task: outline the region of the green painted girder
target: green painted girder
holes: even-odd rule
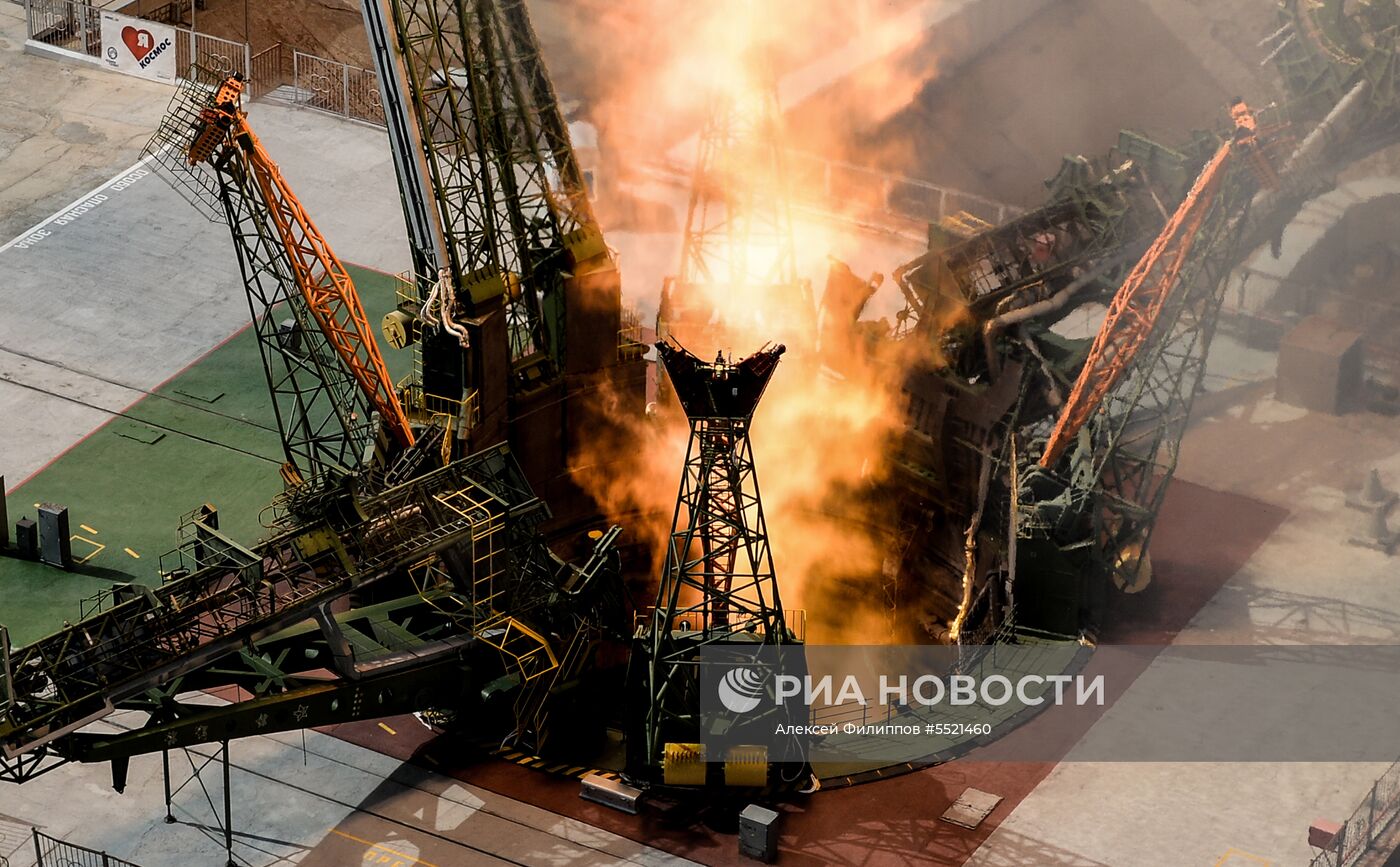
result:
[[[179,705],[179,711],[186,714],[176,719],[121,734],[75,733],[56,746],[70,760],[85,762],[107,761],[203,744],[409,713],[439,706],[457,707],[469,696],[474,672],[459,656],[426,666],[412,667],[356,681],[341,680],[304,686],[281,693],[218,707]]]

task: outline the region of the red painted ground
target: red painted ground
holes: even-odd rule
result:
[[[824,791],[784,808],[781,862],[786,865],[961,865],[1053,768],[1054,763],[997,762],[963,760],[865,785]],[[1112,624],[1100,640],[1107,644],[1165,645],[1243,564],[1284,519],[1285,511],[1256,501],[1178,481],[1170,489],[1152,546],[1155,572],[1154,584],[1136,596],[1115,596]],[[430,733],[410,717],[387,722],[399,734],[391,737],[373,722],[333,727],[326,732],[384,753],[421,762],[477,786],[569,816],[681,856],[712,865],[753,864],[740,859],[732,829],[724,827],[724,820],[680,808],[631,817],[579,800],[579,783],[494,760],[464,765],[446,757],[446,744],[428,744]],[[1005,798],[975,832],[941,822],[937,818],[969,785]],[[1127,687],[1154,655],[1149,648],[1134,669],[1109,680]],[[1009,737],[1035,738],[1038,724],[1035,719]],[[1032,843],[1025,863],[1036,863],[1048,855]]]

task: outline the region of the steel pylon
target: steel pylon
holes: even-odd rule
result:
[[[768,347],[742,360],[706,363],[672,341],[656,345],[690,424],[690,436],[656,604],[651,617],[645,649],[648,702],[644,729],[646,765],[658,768],[667,742],[695,741],[698,731],[700,649],[718,643],[755,645],[796,643],[782,606],[766,528],[750,436],[753,413],[786,347]]]

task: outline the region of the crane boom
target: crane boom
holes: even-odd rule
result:
[[[1058,462],[1078,433],[1100,407],[1104,399],[1130,369],[1135,357],[1153,334],[1164,305],[1176,285],[1207,213],[1213,204],[1233,155],[1240,149],[1254,146],[1256,125],[1253,114],[1243,102],[1236,102],[1230,109],[1236,125],[1234,136],[1222,143],[1198,175],[1189,192],[1115,294],[1086,361],[1051,434],[1039,463],[1048,469]]]
[[[232,137],[245,155],[253,178],[263,198],[291,268],[293,279],[325,338],[398,445],[407,448],[415,439],[349,274],[324,238],[247,122],[247,117],[238,102],[244,85],[238,78],[227,78],[218,87],[212,104],[200,114],[205,127],[195,134],[187,158],[193,164],[213,157],[218,144]]]
[[[400,446],[412,446],[414,437],[350,276],[293,193],[281,173],[243,118],[235,127],[235,136],[241,141],[291,263],[295,280],[324,334]]]

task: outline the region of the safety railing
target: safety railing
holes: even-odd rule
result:
[[[113,10],[123,14],[163,23],[180,25],[191,22],[194,0],[170,0],[164,3],[158,3],[151,0],[136,0]]]
[[[942,222],[949,219],[998,225],[1025,213],[1024,209],[933,182],[860,166],[799,151],[786,151],[785,158],[794,205],[861,222],[877,215],[922,224]],[[657,179],[676,185],[689,185],[693,180],[693,168],[683,161],[669,157],[653,161],[644,167]]]
[[[850,702],[836,705],[812,705],[809,711],[809,723],[813,725],[830,725],[841,726],[852,724],[862,726],[881,723],[888,723],[894,719],[896,712],[895,705],[885,704],[872,707],[866,702]]]
[[[619,360],[630,360],[643,356],[647,350],[647,346],[643,343],[644,331],[639,311],[627,305],[622,311],[617,347],[617,356]]]
[[[1368,794],[1345,823],[1331,845],[1314,856],[1309,867],[1352,867],[1374,848],[1400,814],[1400,760],[1393,764],[1376,780]]]
[[[249,85],[250,98],[258,99],[282,87],[294,84],[293,75],[293,47],[281,43],[277,43],[272,46],[251,56],[250,64],[251,69]]]
[[[701,611],[685,611],[674,614],[669,627],[674,631],[700,633],[704,628],[705,614]],[[806,610],[783,608],[784,623],[791,639],[801,643],[806,641]],[[641,635],[650,629],[656,610],[655,605],[634,611],[633,620],[633,635]]]
[[[95,58],[101,55],[100,13],[97,8],[71,0],[26,0],[25,5],[27,39]]]
[[[59,48],[96,60],[102,56],[101,31],[101,8],[78,0],[25,0],[27,40]],[[197,65],[225,75],[240,74],[248,77],[251,65],[249,48],[245,43],[214,37],[179,26],[175,28],[176,68],[181,73]],[[167,5],[151,8],[168,18],[172,15]]]
[[[385,123],[377,77],[375,71],[292,50],[292,83],[295,102],[306,107],[381,126]]]
[[[923,180],[856,165],[803,152],[789,151],[786,157],[791,186],[797,199],[817,199],[840,204],[852,210],[883,212],[887,215],[926,222],[934,222],[967,213],[994,226],[1022,213],[1022,209],[981,196]]]
[[[385,123],[376,73],[371,70],[313,55],[279,42],[251,57],[250,97],[257,99],[273,94],[297,105],[381,126]]]
[[[177,26],[177,69],[188,70],[193,63],[226,75],[240,73],[250,80],[251,97],[257,99],[287,88],[286,101],[312,109],[380,126],[386,124],[376,71],[310,54],[279,43],[254,55],[246,44],[212,37]],[[951,187],[792,150],[785,155],[796,200],[841,213],[881,214],[899,219],[930,223],[967,215],[994,226],[1022,213],[1023,209]],[[101,54],[99,9],[77,0],[26,0],[29,38],[96,58]],[[651,167],[677,184],[691,181],[691,167],[666,160]],[[164,18],[179,21],[180,0],[151,8]]]
[[[848,212],[874,212],[918,222],[934,222],[967,215],[994,226],[1025,212],[1020,208],[948,186],[791,150],[785,156],[795,198]],[[289,101],[306,107],[382,126],[385,122],[376,71],[323,58],[279,44],[253,56],[252,96],[257,98],[281,88],[290,87]],[[653,167],[680,182],[690,182],[691,167],[664,162]]]
[[[24,857],[23,849],[31,844],[32,826],[20,820],[0,815],[0,867],[10,867],[10,857],[18,860]]]
[[[33,839],[36,858],[35,867],[140,867],[132,862],[112,856],[102,851],[92,849],[63,841],[44,834],[34,828]]]

